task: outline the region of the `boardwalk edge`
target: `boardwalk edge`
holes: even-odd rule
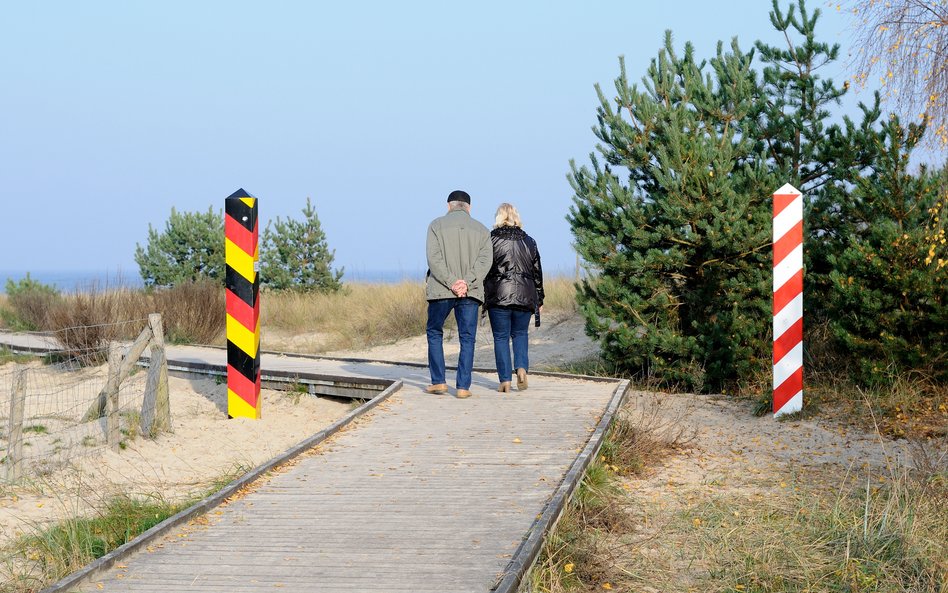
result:
[[[83,582],[89,580],[98,573],[112,567],[115,563],[137,551],[174,528],[216,507],[243,488],[280,466],[319,444],[380,404],[404,386],[402,381],[393,381],[387,388],[326,428],[313,435],[233,481],[222,489],[156,525],[135,538],[39,592],[40,593],[67,593]]]
[[[589,465],[596,457],[602,445],[608,430],[615,415],[627,399],[631,383],[627,380],[622,380],[616,388],[605,411],[581,454],[576,457],[560,484],[549,500],[540,516],[536,519],[507,566],[495,582],[492,593],[516,593],[524,577],[534,564],[543,546],[546,536],[553,528],[561,516],[567,504]]]

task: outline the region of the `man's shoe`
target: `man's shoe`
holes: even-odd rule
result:
[[[498,388],[498,392],[505,393],[509,393],[511,390],[511,382],[509,381],[504,381],[506,382],[501,382]]]
[[[448,392],[448,386],[445,384],[436,384],[428,386],[424,391],[429,394],[444,394]]]
[[[470,391],[466,389],[457,389],[457,398],[463,399],[466,398],[470,397],[472,395]]]
[[[525,368],[516,369],[517,380],[517,384],[518,390],[524,391],[528,388],[527,374]]]

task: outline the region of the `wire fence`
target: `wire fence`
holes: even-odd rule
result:
[[[154,436],[158,430],[170,428],[170,412],[167,408],[167,367],[165,363],[160,317],[156,319],[127,321],[114,324],[69,328],[53,334],[20,334],[21,342],[29,345],[20,351],[32,350],[34,355],[16,355],[9,353],[0,359],[0,453],[3,457],[3,476],[9,481],[25,475],[45,475],[65,466],[80,457],[100,453],[107,447],[122,449],[128,441],[143,435]],[[113,341],[80,343],[90,336],[124,334],[132,323],[143,330],[132,344]],[[151,345],[151,360],[147,371],[138,365],[139,356]]]

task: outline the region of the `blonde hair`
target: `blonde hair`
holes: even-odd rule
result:
[[[495,217],[494,229],[505,226],[512,226],[522,228],[522,223],[520,215],[514,206],[508,203],[502,203],[498,208]]]

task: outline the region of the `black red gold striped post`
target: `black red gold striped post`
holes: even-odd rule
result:
[[[226,322],[227,350],[228,416],[234,418],[239,417],[259,419],[261,415],[260,380],[259,282],[258,271],[258,215],[257,200],[243,189],[239,189],[225,200]]]

